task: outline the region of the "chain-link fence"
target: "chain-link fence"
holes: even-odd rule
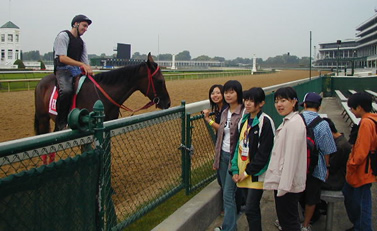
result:
[[[185,188],[187,193],[204,185],[214,178],[212,165],[214,143],[201,116],[185,117],[185,106],[104,123],[99,139],[93,132],[82,133],[68,130],[56,133],[17,140],[0,144],[0,230],[121,230],[170,197]]]
[[[203,115],[195,115],[190,118],[190,125],[191,127],[188,142],[191,142],[192,152],[190,166],[191,166],[190,189],[189,187],[190,192],[207,184],[215,178],[217,172],[213,168],[214,149],[215,143],[215,132],[212,127],[208,126],[208,125],[203,118]]]
[[[215,178],[215,172],[212,168],[214,149],[214,131],[205,123],[201,114],[186,114],[186,107],[182,106],[107,122],[85,133],[68,130],[51,134],[17,140],[0,144],[0,230],[121,230],[184,188],[187,193],[204,186]],[[271,108],[264,108],[273,117],[273,109],[272,94],[266,98]],[[313,86],[313,82],[296,87]],[[316,84],[316,88],[320,88],[322,84]]]
[[[182,154],[180,149],[182,128],[182,112],[176,113],[150,119],[145,121],[132,124],[119,128],[113,129],[108,132],[106,136],[111,136],[111,169],[111,174],[112,200],[114,204],[116,218],[118,222],[116,230],[122,229],[166,199],[170,195],[183,188],[182,179]]]
[[[100,153],[95,150],[83,153],[80,147],[84,147],[92,143],[92,137],[88,136],[39,148],[27,148],[35,142],[49,143],[53,140],[32,139],[34,138],[20,140],[9,144],[12,148],[8,149],[8,152],[14,152],[10,155],[5,155],[1,151],[0,164],[0,230],[98,230],[98,201],[96,197],[99,183]],[[56,137],[58,141],[62,137]],[[81,217],[86,219],[76,219]]]

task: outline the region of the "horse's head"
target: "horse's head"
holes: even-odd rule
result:
[[[147,66],[148,78],[143,81],[143,84],[141,84],[140,91],[144,94],[152,101],[156,104],[157,107],[161,109],[165,109],[169,108],[171,103],[170,99],[165,83],[165,79],[158,65],[154,61],[150,53],[148,55],[148,59],[146,63]]]

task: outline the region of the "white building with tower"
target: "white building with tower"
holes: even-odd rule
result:
[[[14,63],[17,59],[21,59],[21,47],[20,32],[20,28],[10,21],[9,21],[0,27],[0,68],[14,68]]]

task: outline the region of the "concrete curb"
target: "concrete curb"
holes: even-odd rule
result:
[[[175,230],[179,231],[206,230],[209,225],[219,216],[222,206],[222,196],[219,185],[216,180],[211,183],[195,196],[152,230],[153,231],[166,231]]]

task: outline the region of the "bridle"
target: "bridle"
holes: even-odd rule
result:
[[[152,88],[154,95],[154,99],[147,103],[147,104],[140,108],[135,110],[131,109],[124,105],[121,105],[114,101],[106,92],[94,79],[92,76],[88,75],[88,77],[93,83],[102,93],[111,103],[118,107],[127,111],[128,111],[132,112],[132,116],[135,112],[137,112],[141,110],[146,109],[150,107],[155,104],[157,104],[160,102],[160,98],[157,95],[153,80],[153,76],[161,69],[158,65],[156,69],[152,74],[150,69],[147,64],[148,82],[148,87],[146,95],[147,97],[150,89],[151,88]]]
[[[154,84],[153,80],[153,76],[157,74],[156,73],[160,70],[160,68],[158,65],[156,69],[152,74],[150,69],[147,64],[148,80],[148,87],[146,95],[148,95],[150,88],[152,85],[153,94],[154,92],[154,97],[152,101],[150,101],[155,103],[153,104],[158,104],[160,101],[159,96],[158,98],[157,94]]]

